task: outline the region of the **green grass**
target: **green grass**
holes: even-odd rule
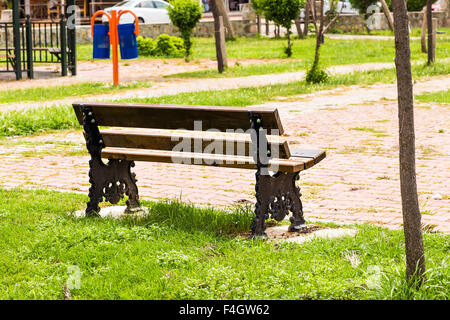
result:
[[[182,93],[167,96],[144,98],[133,98],[120,100],[124,102],[154,103],[175,104],[207,105],[230,106],[244,106],[260,104],[276,99],[278,97],[286,97],[314,92],[341,86],[360,85],[372,85],[376,83],[392,83],[396,81],[396,76],[395,69],[385,69],[351,73],[332,76],[327,83],[315,85],[308,84],[304,81],[298,81],[285,84],[277,84],[264,86],[222,90],[218,91],[205,91]],[[412,66],[413,79],[422,79],[430,76],[450,73],[450,64],[437,63],[430,67],[419,65]]]
[[[234,106],[246,106],[264,103],[280,97],[286,97],[309,93],[341,86],[358,85],[370,85],[383,82],[392,83],[396,81],[395,69],[390,69],[377,70],[338,75],[331,77],[327,84],[310,85],[303,81],[265,86],[213,91],[205,91],[181,93],[173,95],[149,98],[133,98],[121,100],[123,102],[201,105]],[[80,128],[71,106],[64,105],[45,108],[39,108],[27,110],[0,113],[0,136],[27,135],[52,130],[75,129]],[[450,64],[443,64],[437,63],[430,67],[418,65],[412,67],[414,79],[425,79],[431,76],[450,74]]]
[[[71,299],[448,299],[450,293],[448,259],[450,240],[448,235],[424,233],[424,241],[429,278],[419,291],[404,280],[404,233],[371,226],[354,226],[359,230],[356,236],[337,239],[317,239],[301,245],[250,240],[238,234],[248,231],[253,215],[244,209],[229,212],[197,208],[177,202],[156,203],[144,202],[151,214],[144,218],[127,217],[120,219],[75,219],[67,213],[84,208],[86,195],[42,190],[0,190],[0,273],[0,299],[63,299],[63,289],[74,269],[81,272],[80,287],[71,289]]]
[[[419,94],[421,95],[415,95],[415,99],[418,101],[425,102],[432,102],[444,104],[450,104],[450,89],[439,91],[438,92]]]
[[[286,39],[262,38],[257,37],[249,38],[238,38],[234,41],[227,41],[227,58],[242,59],[285,59],[276,63],[267,63],[259,65],[229,67],[223,74],[219,75],[215,69],[177,74],[170,76],[183,77],[232,77],[274,73],[290,72],[302,70],[311,65],[314,54],[315,38],[311,36],[305,39],[293,39],[293,55],[288,60],[283,52],[286,45]],[[325,67],[334,65],[353,64],[371,62],[393,62],[395,52],[394,41],[363,39],[350,40],[332,39],[326,39],[325,44],[321,49],[321,64]],[[192,58],[194,62],[198,59],[216,59],[214,38],[194,38]],[[438,38],[436,55],[439,60],[450,56],[450,40]],[[426,55],[421,53],[420,40],[411,40],[411,57],[413,61],[426,59]],[[92,56],[92,45],[79,45],[78,54],[79,60],[90,60]],[[138,59],[154,59],[147,57],[142,57]]]
[[[81,128],[75,115],[72,106],[54,106],[52,107],[27,109],[18,111],[13,111],[0,113],[0,137],[10,136],[28,135],[53,130],[60,130]]]
[[[151,86],[150,82],[137,81],[135,82],[126,83],[116,87],[109,83],[103,82],[87,82],[62,86],[57,86],[41,87],[22,89],[6,90],[0,91],[0,103],[11,103],[31,101],[41,101],[61,99],[72,97],[80,97],[85,95],[107,93],[118,91],[147,87]]]
[[[393,62],[395,54],[394,41],[362,39],[354,40],[326,39],[325,43],[321,48],[321,56],[320,60],[323,67],[327,67],[335,65],[356,64],[372,62]],[[212,69],[174,74],[166,77],[232,77],[289,72],[304,70],[311,65],[314,53],[315,38],[309,38],[301,40],[294,40],[293,57],[280,62],[245,66],[241,65],[230,67],[223,73],[219,74],[216,69]],[[265,58],[269,59],[284,58],[283,51],[286,39],[270,39],[247,38],[227,43],[227,57],[240,59],[249,58]],[[206,58],[215,59],[214,43],[208,43],[204,38],[197,42],[199,54],[196,58]],[[426,57],[421,51],[420,40],[411,40],[411,61],[425,61]],[[450,56],[450,40],[438,40],[436,57],[441,60]]]
[[[384,36],[394,36],[394,35],[393,31],[389,30],[374,30],[370,32],[370,33],[358,31],[353,31],[345,33],[345,34],[358,35],[363,35]],[[438,35],[437,33],[437,37],[446,37],[450,36],[450,28],[446,27],[442,27],[437,29]],[[410,33],[410,37],[420,37],[421,35],[421,28],[412,28]],[[331,29],[328,33],[333,33],[342,34],[344,34],[338,31],[334,33]]]

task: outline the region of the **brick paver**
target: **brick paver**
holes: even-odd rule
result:
[[[302,96],[297,101],[277,103],[290,143],[303,147],[324,148],[327,152],[327,158],[318,165],[300,175],[306,217],[348,223],[371,223],[394,228],[400,227],[402,222],[400,195],[399,191],[397,105],[394,99],[397,88],[393,85],[380,85],[367,88],[348,88]],[[61,190],[71,190],[88,193],[88,156],[78,154],[84,151],[82,132],[75,131],[63,133],[22,138],[12,138],[0,146],[0,180],[3,186],[44,187]],[[177,198],[197,204],[224,207],[254,202],[254,171],[245,170],[137,162],[135,168],[141,197],[147,199]],[[423,222],[442,232],[450,233],[450,109],[448,105],[418,103],[415,108],[417,160],[417,172],[419,199],[423,216]],[[449,83],[450,77],[439,77],[429,81],[416,84],[415,92],[441,89]]]

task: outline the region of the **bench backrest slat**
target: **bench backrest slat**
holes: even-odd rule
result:
[[[79,102],[73,104],[74,110],[81,125],[83,122],[83,115],[81,109],[83,105],[91,107],[98,126],[124,127],[143,128],[200,130],[205,131],[211,129],[216,129],[221,131],[241,129],[245,131],[250,128],[249,111],[260,116],[262,121],[263,127],[268,130],[268,134],[274,134],[270,130],[278,129],[279,134],[282,135],[284,131],[276,108],[263,108],[228,107],[206,106],[191,106],[169,105],[120,103],[88,102]],[[201,128],[194,128],[194,121],[201,121]]]

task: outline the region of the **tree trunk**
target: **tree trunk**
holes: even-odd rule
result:
[[[308,0],[305,5],[305,11],[304,24],[303,35],[306,37],[308,34],[309,17],[310,13],[310,7],[308,3],[310,1]]]
[[[434,60],[431,48],[433,47],[432,30],[432,0],[427,0],[427,5],[426,9],[427,15],[427,26],[428,46],[428,65],[430,65]]]
[[[390,30],[393,30],[394,26],[390,12],[388,7],[385,1],[386,0],[378,0],[381,2],[384,14],[385,14]]]
[[[395,60],[397,79],[399,128],[400,166],[400,179],[402,206],[403,220],[405,240],[406,264],[406,271],[408,278],[414,278],[420,281],[423,279],[425,271],[425,261],[421,225],[421,215],[418,202],[416,178],[415,165],[415,139],[414,124],[413,91],[410,56],[409,37],[408,18],[406,4],[405,0],[393,0],[394,26],[396,55]]]
[[[422,53],[427,53],[426,36],[427,17],[427,12],[426,7],[424,10],[423,17],[421,33],[421,47]]]
[[[218,65],[218,72],[221,74],[228,65],[227,62],[226,48],[224,28],[223,21],[223,16],[218,16],[220,17],[214,18],[215,22],[214,21],[215,33],[216,54]]]
[[[211,10],[215,10],[212,8],[215,8],[217,15],[223,17],[224,25],[226,29],[226,38],[228,39],[232,39],[234,38],[234,34],[233,29],[226,10],[224,5],[224,1],[222,0],[210,0],[210,2]]]
[[[323,38],[324,18],[324,14],[323,10],[324,6],[324,0],[321,0],[320,3],[320,13],[319,11],[320,17],[320,23],[318,31],[316,28],[316,40],[315,55],[314,60],[313,67],[319,64],[319,55],[320,45],[322,44]]]
[[[298,18],[294,21],[296,28],[299,38],[302,38],[303,36],[303,32],[301,28],[301,26],[300,19]]]
[[[261,33],[261,19],[260,15],[257,15],[257,34],[260,35]]]
[[[292,56],[291,39],[291,30],[289,27],[287,30],[287,37],[288,43],[288,47],[286,52],[288,57],[291,57]]]

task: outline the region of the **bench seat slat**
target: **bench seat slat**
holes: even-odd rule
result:
[[[218,135],[217,133],[209,134],[201,134],[193,132],[155,132],[140,130],[103,129],[105,130],[99,130],[104,142],[107,147],[114,147],[144,149],[166,150],[170,151],[185,138],[191,140],[191,151],[194,151],[195,139],[201,139],[202,151],[213,142],[222,144],[223,153],[233,152],[233,156],[239,151],[244,156],[251,156],[250,152],[252,143],[248,134],[239,136],[233,135]],[[272,139],[268,135],[270,148],[278,148],[278,154],[277,158],[290,159],[290,153],[287,141]],[[228,145],[233,145],[232,149]],[[243,148],[244,150],[237,150]]]
[[[292,158],[293,157],[310,158],[314,160],[314,164],[318,163],[326,157],[326,153],[324,150],[310,149],[305,149],[291,148],[290,150]]]
[[[102,150],[101,158],[135,161],[161,162],[166,163],[180,163],[188,161],[187,164],[212,165],[222,167],[249,169],[257,169],[256,165],[251,157],[233,156],[228,156],[212,154],[204,154],[156,150],[108,147]],[[286,172],[298,172],[306,169],[314,165],[314,159],[308,158],[293,158],[289,159],[275,159],[270,161],[270,165],[278,165],[279,171]]]

